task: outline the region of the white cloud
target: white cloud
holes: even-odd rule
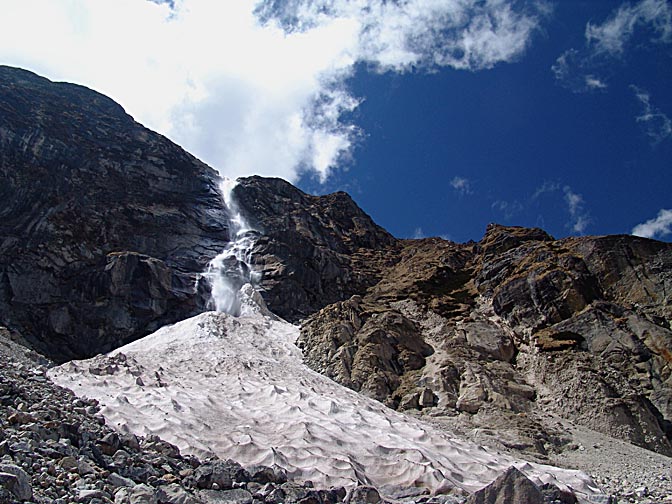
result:
[[[542,194],[548,193],[552,193],[559,190],[561,187],[558,182],[553,182],[545,181],[541,186],[537,188],[531,197],[531,200],[534,201],[538,199]]]
[[[566,225],[566,227],[576,234],[584,234],[589,226],[593,221],[589,211],[586,208],[585,200],[581,194],[577,193],[568,185],[563,186],[559,183],[546,181],[539,187],[535,190],[530,199],[533,202],[538,200],[543,194],[553,194],[555,202],[560,194],[561,194],[568,213],[570,218]],[[544,228],[544,219],[543,215],[537,215],[537,226]]]
[[[557,81],[565,87],[576,93],[599,91],[607,90],[608,84],[605,77],[596,75],[596,72],[601,71],[602,67],[602,63],[587,55],[586,50],[569,49],[559,56],[556,60],[551,69]]]
[[[664,42],[670,42],[672,35],[672,9],[666,0],[642,0],[634,5],[628,4],[622,4],[604,23],[597,25],[587,24],[585,32],[586,42],[598,53],[606,53],[612,55],[620,55],[632,37],[637,27],[647,25],[655,32],[658,38],[653,40]]]
[[[636,121],[641,125],[644,131],[654,144],[656,144],[668,138],[672,138],[672,120],[664,113],[652,105],[650,94],[644,90],[632,84],[631,88],[641,106],[641,113],[636,117]]]
[[[599,78],[592,75],[585,75],[585,84],[587,88],[592,89],[601,90],[605,89],[609,86]]]
[[[462,195],[468,195],[473,193],[471,187],[471,183],[466,177],[456,176],[451,179],[450,184],[453,188],[457,192]]]
[[[81,83],[112,97],[139,121],[164,134],[230,177],[255,173],[295,180],[303,171],[315,173],[323,181],[350,156],[361,132],[343,117],[361,103],[346,87],[356,62],[363,62],[380,71],[407,71],[418,67],[428,70],[443,66],[472,70],[484,69],[520,57],[545,14],[545,4],[532,0],[527,5],[512,1],[414,0],[391,2],[380,0],[287,0],[261,3],[250,0],[216,2],[209,0],[175,0],[169,3],[141,0],[23,0],[4,4],[0,24],[0,62],[33,70],[52,79]]]
[[[602,24],[587,23],[585,30],[585,46],[579,49],[571,48],[558,57],[552,69],[557,81],[574,92],[586,92],[606,89],[608,85],[607,80],[608,74],[614,71],[612,67],[614,60],[624,58],[627,49],[633,45],[632,40],[638,30],[651,32],[655,35],[652,39],[653,44],[672,43],[672,7],[667,0],[641,0],[634,4],[625,3],[613,11]],[[597,75],[598,72],[607,75]]]
[[[568,227],[575,233],[580,234],[584,234],[588,226],[592,221],[592,220],[589,214],[585,209],[585,202],[582,195],[574,192],[570,186],[563,187],[564,197],[571,219]]]
[[[632,235],[650,238],[661,237],[672,234],[672,210],[668,209],[661,209],[656,217],[635,226],[632,231]]]

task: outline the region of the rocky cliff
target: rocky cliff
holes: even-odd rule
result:
[[[196,276],[228,240],[227,213],[219,194],[216,172],[168,140],[138,124],[111,99],[78,85],[52,82],[24,70],[0,66],[0,290],[0,322],[20,331],[36,348],[58,359],[91,356],[205,309],[205,296],[194,292]]]
[[[397,240],[371,220],[346,193],[340,192],[320,197],[307,195],[284,180],[250,177],[241,179],[234,190],[234,196],[253,226],[261,231],[261,236],[252,252],[253,260],[262,275],[261,287],[265,301],[273,312],[290,321],[298,321],[327,305],[363,292],[381,278],[383,269],[391,263],[387,260],[388,249],[397,250]]]
[[[219,191],[217,173],[170,141],[136,123],[116,102],[85,87],[64,83],[55,83],[24,70],[0,66],[0,284],[0,322],[23,334],[33,346],[56,360],[96,355],[164,326],[207,309],[208,285],[197,277],[229,241],[228,212]],[[283,180],[253,177],[242,180],[235,193],[253,225],[262,232],[254,251],[254,259],[263,275],[262,288],[269,305],[280,315],[294,321],[306,317],[323,306],[346,298],[376,283],[386,247],[395,245],[394,238],[375,224],[344,192],[321,197],[308,196]]]
[[[672,245],[630,236],[590,237],[557,240],[540,230],[491,225],[480,243],[460,245],[437,239],[401,241],[395,265],[385,269],[380,281],[360,295],[325,307],[303,323],[300,343],[311,366],[341,383],[380,400],[394,408],[414,411],[474,430],[496,444],[534,452],[543,457],[563,444],[562,434],[552,428],[552,417],[559,417],[662,453],[671,454],[672,387],[670,350],[672,346],[671,317]]]

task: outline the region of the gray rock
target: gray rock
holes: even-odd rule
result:
[[[466,322],[462,327],[465,333],[467,343],[471,346],[488,355],[495,359],[510,362],[514,355],[515,349],[511,337],[503,332],[499,327],[488,321],[479,321]]]
[[[369,486],[359,486],[352,489],[351,490],[344,501],[349,504],[377,504],[382,502],[381,496],[376,488]]]
[[[149,435],[144,439],[140,445],[141,448],[152,451],[171,458],[179,457],[180,452],[178,447],[161,439],[157,436],[153,435]]]
[[[400,392],[414,371],[423,367],[427,357],[433,353],[433,348],[425,342],[417,325],[402,314],[391,310],[380,313],[367,313],[365,307],[360,304],[357,297],[347,301],[333,305],[322,310],[302,326],[298,345],[304,352],[306,364],[342,384],[376,399],[397,406],[401,399]],[[405,401],[404,408],[416,405],[415,400],[412,396]],[[421,399],[418,394],[418,406]]]
[[[231,460],[222,461],[222,460],[206,461],[197,468],[194,473],[193,478],[197,487],[203,489],[211,489],[216,484],[220,490],[225,490],[232,489],[234,482],[245,482],[250,481],[250,475],[241,465]]]
[[[198,493],[198,498],[203,502],[207,504],[252,504],[253,500],[253,496],[249,491],[242,489],[231,489],[229,490],[200,490]]]
[[[107,478],[107,482],[111,485],[115,487],[133,487],[137,485],[133,480],[124,477],[118,474],[113,472]]]
[[[103,454],[111,456],[114,455],[121,445],[119,435],[114,432],[108,434],[98,441],[98,446],[100,450]]]
[[[58,465],[62,468],[67,471],[78,468],[78,462],[76,458],[72,456],[66,456],[68,457],[63,457],[58,463]]]
[[[154,489],[147,485],[141,484],[131,488],[120,488],[115,494],[115,504],[158,504],[158,498]]]
[[[309,487],[293,482],[288,482],[283,484],[277,489],[270,494],[268,498],[276,502],[297,503],[306,499],[310,499],[319,502],[319,496],[318,492]],[[306,504],[310,504],[307,501]]]
[[[287,481],[287,473],[281,468],[273,468],[261,465],[256,465],[245,468],[250,475],[250,481],[263,484],[270,483],[283,483]]]
[[[546,502],[542,493],[539,488],[530,481],[527,477],[514,467],[510,467],[505,473],[501,475],[489,485],[482,489],[477,491],[471,496],[467,500],[466,504],[521,504],[542,503]]]
[[[33,494],[30,478],[22,468],[14,464],[0,463],[0,485],[7,490],[18,499],[23,500],[29,500],[32,498]]]
[[[88,502],[93,502],[94,500],[98,500],[109,499],[110,495],[103,491],[99,489],[91,489],[86,488],[78,490],[77,502],[85,503]]]
[[[201,504],[201,501],[178,484],[170,484],[159,487],[156,491],[156,496],[159,503],[166,504]]]

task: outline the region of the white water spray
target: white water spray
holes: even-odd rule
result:
[[[244,218],[233,197],[233,190],[239,182],[225,177],[219,186],[230,215],[230,241],[222,252],[211,260],[206,271],[202,275],[210,285],[211,291],[210,308],[236,316],[240,315],[241,307],[240,288],[247,283],[254,285],[259,282],[261,276],[259,272],[254,271],[251,264],[251,254],[258,232],[251,227]]]

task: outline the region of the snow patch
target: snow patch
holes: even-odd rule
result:
[[[280,465],[296,480],[311,480],[318,486],[370,484],[380,488],[389,485],[405,487],[422,486],[440,493],[456,487],[470,493],[484,487],[513,464],[535,483],[550,483],[569,488],[587,498],[600,492],[585,473],[520,461],[466,442],[430,424],[392,410],[317,373],[303,364],[301,350],[294,345],[300,329],[274,316],[254,300],[258,295],[251,286],[243,288],[240,317],[211,311],[164,328],[108,354],[83,361],[74,361],[50,370],[50,377],[58,384],[72,389],[79,395],[99,400],[109,425],[141,435],[157,434],[186,452],[201,456],[214,454],[246,464]]]

